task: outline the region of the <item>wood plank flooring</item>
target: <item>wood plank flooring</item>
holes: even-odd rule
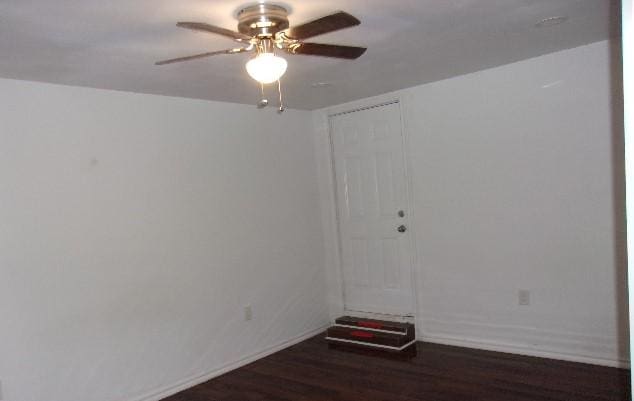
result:
[[[380,353],[329,347],[321,335],[168,398],[163,401],[620,401],[629,400],[629,370],[611,368],[425,343],[417,343],[414,356],[410,358],[391,356]]]

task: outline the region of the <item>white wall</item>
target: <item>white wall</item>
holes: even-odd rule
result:
[[[273,110],[256,111],[255,107],[4,80],[0,80],[0,374],[5,401],[103,401],[152,400],[201,380],[223,368],[321,329],[328,321],[323,272],[323,248],[310,113],[291,111],[279,117]],[[254,320],[243,321],[243,306],[253,305]]]
[[[321,329],[342,307],[327,128],[325,114],[290,111],[283,116],[247,106],[0,80],[0,378],[4,401],[151,401]],[[329,109],[340,110],[396,98],[402,101],[411,171],[417,253],[418,327],[420,339],[614,365],[627,358],[623,252],[621,228],[620,123],[613,92],[618,77],[611,76],[610,46],[603,42]],[[517,290],[531,290],[531,306],[517,306]],[[243,306],[253,304],[254,321],[243,322]],[[314,149],[310,132],[313,119],[317,128]]]
[[[411,169],[413,212],[418,260],[416,268],[419,339],[612,365],[627,361],[627,315],[625,297],[625,270],[622,228],[622,153],[619,97],[613,90],[620,78],[610,70],[621,67],[608,42],[601,42],[349,104],[322,110],[316,120],[321,165],[320,176],[323,203],[332,205],[329,178],[326,114],[393,99],[401,100],[408,146],[407,153]],[[341,313],[341,292],[338,273],[336,241],[329,241],[329,295],[331,314]],[[518,291],[523,288],[531,291],[531,306],[518,306]],[[330,236],[334,238],[333,209],[326,209],[323,217]]]
[[[628,236],[628,254],[631,255],[634,250],[634,224],[631,223],[634,219],[634,112],[634,78],[632,71],[634,68],[634,9],[632,0],[622,0],[622,26],[623,48],[623,71],[625,106],[624,104],[626,156],[627,204],[627,219],[630,223],[627,227]],[[634,289],[634,258],[629,257],[628,262],[629,288]],[[630,321],[634,321],[634,291],[629,291],[629,303]],[[634,331],[630,331],[630,352],[634,351]]]

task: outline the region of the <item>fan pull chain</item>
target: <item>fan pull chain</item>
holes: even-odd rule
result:
[[[260,109],[261,109],[267,106],[268,105],[268,101],[265,97],[264,90],[264,86],[261,82],[260,87],[261,100],[257,103],[257,108]]]
[[[284,112],[286,108],[283,102],[281,86],[281,80],[279,80],[277,81],[278,85],[279,103],[278,114],[280,114]]]

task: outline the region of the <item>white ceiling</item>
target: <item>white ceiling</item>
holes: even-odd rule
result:
[[[286,100],[291,108],[314,109],[471,72],[605,39],[618,28],[618,5],[618,0],[324,0],[317,1],[289,0],[275,3],[291,7],[290,22],[295,25],[343,9],[362,20],[361,26],[317,37],[313,41],[367,46],[369,50],[358,60],[346,61],[304,56],[288,56],[289,68],[283,81]],[[176,21],[202,21],[236,30],[235,12],[249,0],[1,0],[0,5],[0,77],[40,81],[118,90],[253,104],[258,100],[258,87],[243,70],[248,54],[223,56],[159,67],[152,64],[157,60],[234,47],[236,43],[223,37],[176,28]],[[569,21],[557,26],[537,28],[534,23],[551,16],[567,16]],[[330,82],[330,87],[312,88],[311,83]]]

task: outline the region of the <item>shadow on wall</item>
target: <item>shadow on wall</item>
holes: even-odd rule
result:
[[[618,353],[623,359],[629,359],[629,337],[627,271],[627,239],[625,205],[625,176],[624,131],[623,73],[622,64],[621,29],[621,6],[619,1],[611,1],[611,16],[610,64],[611,74],[610,84],[611,88],[611,102],[612,138],[613,200],[615,239],[615,258],[614,263],[615,273],[615,291],[617,310]]]

